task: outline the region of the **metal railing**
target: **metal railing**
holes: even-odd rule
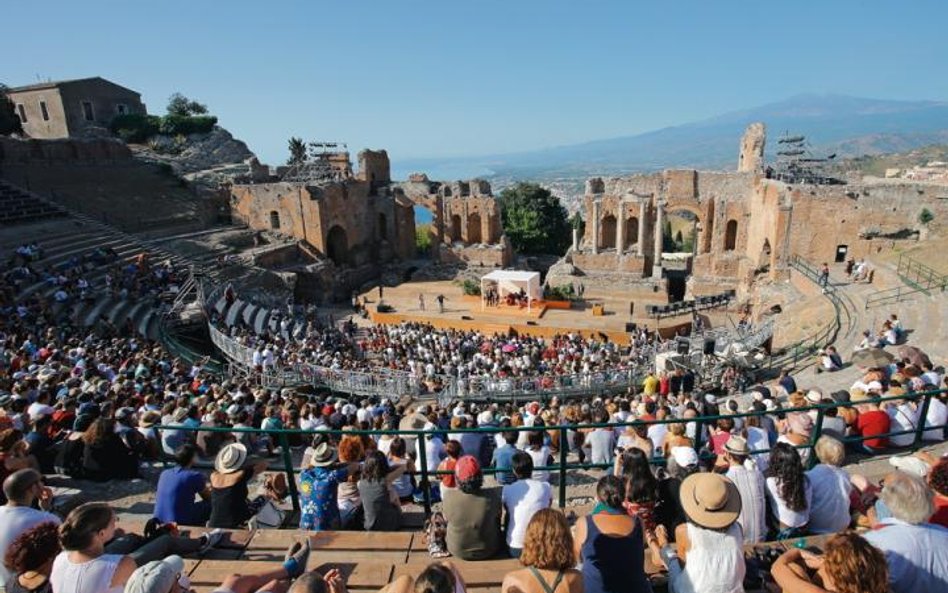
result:
[[[948,286],[948,275],[942,275],[932,268],[903,253],[898,259],[897,273],[903,284],[893,288],[874,292],[865,297],[865,309],[875,306],[900,302],[903,298],[920,293],[930,294],[936,290],[944,292]]]
[[[828,283],[823,289],[823,294],[831,303],[834,309],[833,318],[826,324],[808,336],[784,348],[782,353],[776,356],[772,356],[769,362],[769,367],[790,366],[795,367],[800,360],[812,356],[818,349],[834,342],[844,326],[844,319],[847,327],[853,323],[853,318],[847,306],[839,296],[837,287]],[[799,272],[809,279],[818,284],[820,280],[820,273],[818,268],[799,256],[794,255],[790,261],[790,265]]]
[[[914,434],[912,445],[899,449],[903,451],[915,451],[923,445],[926,433],[941,430],[939,441],[943,441],[947,424],[928,426],[926,420],[931,398],[948,392],[945,388],[915,394],[876,398],[859,402],[849,402],[818,404],[776,411],[751,412],[647,421],[546,426],[542,427],[527,426],[502,428],[494,427],[448,430],[437,430],[436,434],[480,433],[490,435],[510,431],[541,431],[558,433],[558,461],[555,465],[534,467],[535,471],[555,472],[558,477],[558,505],[565,509],[567,498],[567,472],[574,470],[609,469],[614,463],[568,463],[570,432],[587,429],[632,427],[677,424],[694,424],[694,448],[700,452],[704,444],[702,440],[705,426],[714,425],[720,418],[739,418],[816,411],[816,416],[809,442],[794,446],[798,449],[813,449],[821,436],[826,410],[833,408],[847,408],[870,403],[894,402],[909,399],[919,400],[917,425],[911,430],[897,430],[875,435],[844,437],[843,441],[848,444],[857,444],[869,439],[887,439],[894,436]],[[372,436],[393,435],[417,441],[432,433],[424,430],[267,430],[253,428],[193,427],[162,425],[156,429],[192,432],[250,433],[275,438],[281,449],[282,470],[286,475],[294,510],[299,510],[300,505],[295,476],[304,469],[293,465],[288,435],[332,435],[338,438],[344,435],[368,435]],[[425,446],[417,447],[416,472],[426,515],[431,514],[430,478],[450,472],[429,471]],[[510,473],[511,468],[482,468],[485,474]],[[655,465],[664,465],[667,460],[657,454],[649,461]],[[752,456],[770,453],[770,448],[750,452]],[[808,458],[810,468],[816,463],[816,455],[811,453]]]

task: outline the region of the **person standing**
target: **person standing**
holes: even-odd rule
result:
[[[439,313],[443,313],[444,311],[444,303],[446,299],[446,298],[443,294],[439,294],[436,298],[437,303],[438,301]]]
[[[425,311],[425,300],[424,295],[423,293],[419,293],[418,297],[419,309],[421,311]]]

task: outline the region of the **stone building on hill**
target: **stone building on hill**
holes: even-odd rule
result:
[[[146,105],[142,103],[140,93],[99,77],[34,84],[7,89],[7,95],[12,102],[25,134],[33,139],[57,139],[97,135],[108,129],[114,116],[128,114],[146,114]]]

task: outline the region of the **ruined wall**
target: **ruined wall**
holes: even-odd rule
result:
[[[764,123],[756,122],[749,125],[741,138],[737,171],[740,172],[761,173],[763,171],[764,159],[764,152],[766,140],[766,131]]]
[[[49,140],[30,139],[24,140],[0,136],[0,163],[11,164],[90,164],[113,163],[133,160],[132,154],[127,145],[119,140],[106,138],[88,139],[71,139]]]

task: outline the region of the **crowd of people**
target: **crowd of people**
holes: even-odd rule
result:
[[[268,459],[286,450],[301,457],[299,528],[390,531],[403,527],[403,505],[425,499],[441,503],[426,529],[431,556],[473,560],[518,557],[524,568],[505,576],[505,591],[648,591],[650,574],[665,572],[672,591],[739,591],[763,570],[787,591],[938,591],[948,576],[948,461],[924,455],[893,457],[896,468],[880,485],[840,469],[847,457],[910,447],[919,433],[924,442],[943,442],[948,411],[943,394],[924,402],[919,393],[946,386],[941,369],[906,358],[866,370],[849,390],[824,394],[818,389],[800,389],[786,372],[773,383],[752,385],[748,399],[705,393],[688,373],[648,374],[622,396],[510,403],[402,404],[385,397],[343,398],[327,393],[267,389],[248,380],[224,379],[208,372],[201,361],[185,365],[156,344],[102,327],[86,328],[44,314],[49,303],[36,296],[19,302],[7,298],[20,290],[5,273],[0,328],[0,540],[5,551],[3,579],[7,591],[167,593],[186,589],[177,555],[199,554],[220,542],[220,528],[275,527],[286,524],[287,475],[268,471]],[[267,366],[302,360],[348,368],[400,368],[425,376],[483,377],[581,374],[619,367],[636,353],[606,340],[567,335],[551,339],[491,336],[412,325],[376,327],[358,336],[352,327],[312,324],[295,333],[259,336],[245,328],[232,330]],[[174,462],[157,477],[154,516],[142,535],[118,531],[115,510],[103,503],[86,503],[60,517],[46,479],[110,481],[141,477],[162,460]],[[342,575],[305,573],[307,544],[292,547],[281,569],[227,578],[222,591],[346,591]],[[555,461],[563,455],[572,463],[589,463],[597,482],[595,507],[575,517],[554,508]],[[401,579],[391,585],[394,591],[463,591],[463,579],[450,563],[436,562],[411,582]],[[798,547],[775,559],[746,558],[744,545],[831,534],[820,555]],[[175,525],[208,527],[197,539],[176,536]],[[420,430],[418,437],[352,431]],[[32,250],[18,250],[9,264],[27,264]],[[636,343],[644,348],[655,339],[640,333]],[[818,417],[822,436],[812,444]],[[284,428],[313,432],[278,434]],[[804,408],[822,404],[824,414]]]

